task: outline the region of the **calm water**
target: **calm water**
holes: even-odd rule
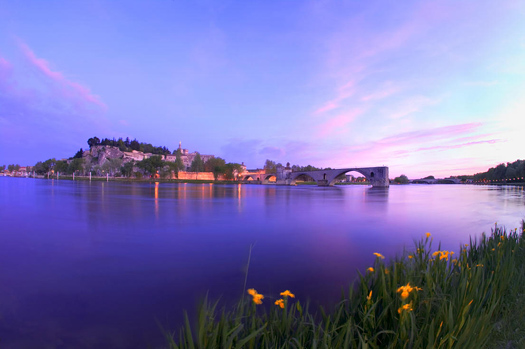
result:
[[[82,182],[6,178],[0,177],[0,347],[5,348],[91,348],[100,347],[127,348],[162,347],[164,342],[158,323],[169,329],[178,329],[184,308],[192,312],[208,290],[213,299],[221,297],[226,304],[239,297],[242,291],[249,246],[254,244],[248,278],[248,287],[253,287],[269,297],[289,288],[301,300],[311,299],[315,303],[330,305],[339,299],[340,291],[355,278],[357,268],[364,269],[374,262],[373,252],[380,252],[389,258],[401,254],[404,247],[411,248],[414,240],[429,232],[448,249],[457,249],[459,243],[489,231],[495,222],[514,229],[525,216],[525,196],[523,188],[456,185],[423,185],[393,186],[386,190],[377,190],[362,186],[323,188],[311,186],[287,187],[248,185],[218,185]]]

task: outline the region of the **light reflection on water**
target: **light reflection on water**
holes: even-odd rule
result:
[[[339,300],[341,287],[347,287],[354,277],[356,268],[363,270],[374,261],[373,251],[389,257],[399,255],[427,232],[446,249],[457,250],[460,243],[490,230],[495,222],[514,229],[525,216],[524,188],[450,185],[428,185],[394,186],[388,189],[378,189],[361,186],[322,188],[311,186],[290,187],[243,185],[89,182],[0,178],[0,281],[0,338],[5,347],[142,347],[164,343],[156,319],[167,328],[177,328],[184,308],[191,311],[208,290],[213,300],[221,296],[225,304],[241,295],[249,246],[254,244],[247,284],[269,297],[289,288],[300,298],[327,305]]]

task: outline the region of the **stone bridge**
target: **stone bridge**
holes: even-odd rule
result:
[[[316,181],[319,186],[334,186],[337,177],[345,173],[353,171],[360,173],[370,182],[373,187],[389,187],[389,169],[385,166],[381,167],[347,168],[312,171],[291,171],[291,169],[282,168],[278,168],[276,173],[262,173],[262,171],[257,173],[245,173],[243,179],[246,181],[250,179],[256,183],[266,184],[270,183],[270,177],[276,177],[275,183],[283,185],[295,185],[298,177],[304,175],[309,177]]]

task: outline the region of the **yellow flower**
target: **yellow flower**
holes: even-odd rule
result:
[[[288,297],[288,296],[294,298],[295,298],[295,295],[290,292],[289,290],[285,290],[285,291],[280,293],[281,296]]]
[[[378,257],[382,259],[386,259],[385,258],[382,254],[378,253],[372,253],[377,257]]]
[[[398,313],[401,314],[402,311],[406,311],[409,312],[413,310],[412,308],[412,304],[411,302],[402,306],[398,309]]]
[[[385,274],[387,274],[387,276],[390,272],[388,268],[385,268]]]
[[[247,291],[253,298],[253,302],[256,304],[262,304],[262,299],[264,299],[264,297],[262,294],[256,293],[258,292],[254,289],[248,289]]]
[[[426,234],[426,238],[429,238],[431,235],[431,233],[427,232]]]
[[[399,287],[397,290],[398,293],[401,293],[401,298],[402,300],[406,299],[413,290],[418,291],[422,290],[422,289],[418,287],[414,287],[410,286],[410,282],[406,284],[408,285]]]
[[[408,258],[411,259],[413,258],[413,255],[409,255]]]
[[[280,300],[275,301],[275,305],[277,305],[281,307],[282,308],[284,308],[284,300],[282,299],[278,299]]]
[[[372,294],[372,289],[367,297],[367,300],[371,300]]]
[[[255,294],[257,295],[253,296],[253,302],[256,304],[262,304],[262,299],[264,299],[264,296],[261,294]]]
[[[372,267],[370,267],[366,270],[371,273],[374,272],[374,268]]]

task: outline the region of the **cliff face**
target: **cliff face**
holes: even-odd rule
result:
[[[83,152],[83,158],[95,165],[102,165],[109,159],[123,159],[125,154],[116,147],[108,146],[93,146],[90,150]]]

